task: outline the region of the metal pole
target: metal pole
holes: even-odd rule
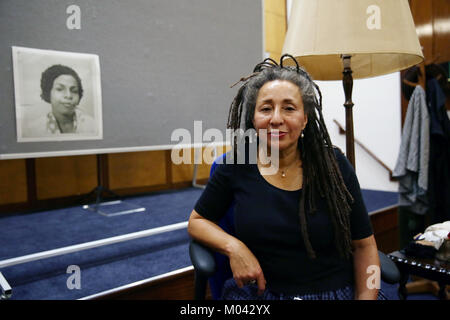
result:
[[[11,266],[52,257],[89,249],[103,246],[150,236],[157,234],[185,228],[188,226],[188,221],[174,224],[156,228],[141,231],[104,239],[79,244],[56,249],[45,251],[23,256],[0,261],[0,269]]]
[[[8,299],[10,298],[12,294],[12,290],[9,284],[6,280],[1,272],[0,273],[0,284],[1,294],[0,299]]]
[[[344,104],[346,116],[346,154],[349,161],[355,170],[355,153],[354,142],[353,119],[353,109],[352,111],[354,105],[352,101],[352,96],[353,80],[350,59],[351,61],[351,55],[343,55],[342,57],[344,70],[343,71],[343,84],[345,96],[345,100],[346,100]]]

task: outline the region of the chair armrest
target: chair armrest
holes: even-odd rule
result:
[[[189,247],[190,258],[195,270],[198,274],[203,276],[208,277],[212,276],[215,272],[216,268],[216,264],[213,251],[205,246],[199,243],[194,240],[191,240]]]
[[[398,268],[394,262],[386,255],[382,252],[378,251],[380,263],[381,271],[381,279],[385,282],[390,284],[394,284],[399,282],[400,280],[400,273]]]

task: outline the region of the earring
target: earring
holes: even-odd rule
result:
[[[302,129],[301,136],[302,140],[304,137],[304,131]]]

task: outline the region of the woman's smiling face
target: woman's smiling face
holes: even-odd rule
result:
[[[52,106],[52,112],[61,115],[72,115],[75,111],[75,109],[78,104],[80,100],[79,90],[78,85],[76,80],[73,76],[64,74],[59,76],[54,80],[52,88],[50,92],[50,102]]]
[[[254,115],[253,124],[261,141],[267,143],[267,148],[271,148],[273,138],[277,148],[281,151],[293,146],[297,147],[298,140],[307,123],[307,117],[304,111],[303,101],[300,90],[294,83],[284,80],[276,80],[265,83],[260,89],[257,97]],[[266,129],[267,133],[260,132],[261,129]]]

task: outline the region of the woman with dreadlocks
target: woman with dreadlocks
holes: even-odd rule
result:
[[[225,282],[222,295],[222,299],[374,299],[385,297],[372,284],[369,277],[373,276],[372,266],[379,267],[378,253],[371,226],[354,170],[340,150],[332,146],[322,115],[321,92],[306,71],[299,66],[295,68],[283,66],[283,60],[286,56],[295,61],[292,56],[286,55],[281,58],[280,65],[268,58],[256,66],[252,75],[241,79],[244,83],[232,103],[229,111],[228,128],[236,130],[241,129],[241,117],[244,110],[244,129],[256,131],[258,150],[265,146],[266,153],[258,152],[256,162],[247,161],[243,164],[231,163],[238,147],[235,139],[232,153],[227,153],[223,164],[218,165],[190,216],[188,230],[191,237],[228,257],[233,277]],[[216,224],[226,213],[234,200],[234,235],[229,235]],[[275,174],[266,170],[270,159],[270,150],[278,150],[278,169]]]

